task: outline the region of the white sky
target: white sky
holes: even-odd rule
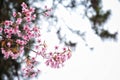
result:
[[[96,36],[90,28],[90,22],[86,19],[82,19],[81,16],[78,16],[77,13],[73,12],[70,13],[66,11],[67,10],[60,5],[58,7],[58,12],[56,12],[57,15],[60,20],[58,24],[56,25],[60,26],[58,25],[64,26],[61,28],[64,28],[63,35],[66,31],[68,38],[67,36],[68,40],[74,39],[73,40],[73,41],[78,42],[76,49],[76,51],[73,51],[72,58],[66,62],[64,67],[60,69],[52,69],[48,67],[47,67],[43,64],[41,65],[42,75],[41,73],[38,79],[41,80],[120,80],[120,40],[116,41],[118,42],[110,41],[108,40],[103,42],[100,38]],[[118,31],[120,32],[120,10],[120,2],[117,1],[119,0],[102,0],[103,2],[103,9],[106,10],[111,9],[112,11],[112,15],[106,24],[105,23],[105,28],[110,30],[111,32]],[[76,30],[78,27],[83,31],[87,31],[87,33],[86,37],[87,41],[90,46],[90,47],[94,47],[94,50],[92,51],[87,47],[84,45],[84,41],[76,35],[75,34],[71,34],[66,28],[65,25],[69,26],[70,27]],[[58,44],[58,40],[56,35],[55,34],[55,30],[53,27],[51,33],[44,33],[43,37],[48,40],[47,41],[48,45],[51,45]],[[48,26],[46,22],[43,29],[44,30]],[[48,1],[47,3],[49,4],[49,0]],[[119,35],[117,36],[120,37]],[[65,24],[64,23],[65,21]]]

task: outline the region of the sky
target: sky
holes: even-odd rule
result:
[[[90,28],[90,23],[87,18],[80,18],[82,17],[78,15],[77,10],[74,12],[69,13],[61,4],[60,6],[59,4],[58,9],[55,14],[59,16],[57,17],[60,19],[58,24],[56,25],[59,26],[63,26],[63,34],[67,33],[67,40],[71,40],[78,43],[76,47],[76,50],[72,52],[72,57],[67,62],[66,60],[65,66],[59,69],[52,69],[48,67],[46,67],[43,63],[40,67],[42,71],[42,73],[39,77],[34,80],[42,80],[120,80],[120,39],[120,35],[118,35],[118,41],[116,42],[112,40],[107,40],[103,41],[96,35],[94,33]],[[109,31],[113,33],[116,31],[117,31],[120,33],[120,10],[120,2],[117,1],[119,0],[102,0],[103,2],[103,9],[106,10],[111,9],[112,13],[111,17],[109,19],[105,25],[105,29],[109,29]],[[43,38],[47,40],[47,44],[50,45],[54,45],[59,44],[59,42],[55,33],[56,29],[55,28],[51,28],[51,32],[50,33],[46,33],[46,28],[48,28],[49,27],[47,23],[48,22],[44,22],[42,26],[44,26],[43,31]],[[86,38],[87,44],[88,42],[88,47],[85,46],[85,42],[79,37],[77,35],[73,34],[72,35],[70,31],[68,31],[66,26],[68,26],[75,30],[79,28],[78,27],[84,32],[85,30],[87,33]],[[89,48],[94,46],[94,50],[90,50]],[[49,4],[49,0],[45,3]],[[82,12],[82,9],[81,10]]]

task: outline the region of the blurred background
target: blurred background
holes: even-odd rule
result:
[[[42,38],[45,39],[46,43],[50,46],[59,45],[65,46],[69,46],[71,48],[72,52],[72,58],[66,62],[64,67],[59,69],[52,69],[48,67],[45,66],[45,64],[40,65],[40,69],[44,72],[32,80],[39,80],[37,79],[46,80],[63,80],[67,79],[74,80],[74,79],[81,80],[120,80],[120,48],[120,39],[119,41],[120,34],[119,36],[120,30],[120,10],[119,12],[120,6],[120,1],[118,0],[111,0],[107,1],[103,0],[0,0],[0,23],[5,20],[8,20],[13,18],[11,16],[14,11],[20,12],[21,10],[21,3],[23,2],[27,3],[28,6],[33,7],[36,9],[37,19],[33,22],[36,24],[41,28]],[[16,80],[21,79],[19,80],[24,80],[21,73],[20,68],[21,70],[21,62],[18,60],[12,60],[10,59],[6,60],[4,59],[2,54],[0,54],[0,80]],[[42,13],[45,9],[46,5],[48,9],[52,9],[48,16],[46,16]],[[30,51],[29,50],[25,50],[25,55],[30,53]],[[35,41],[31,41],[28,43],[32,45],[28,46],[31,47],[34,42]]]

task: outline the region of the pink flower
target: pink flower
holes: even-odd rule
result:
[[[25,41],[18,39],[17,38],[16,43],[18,43],[20,45],[25,45],[27,43]]]
[[[20,43],[20,45],[25,45],[25,41],[21,40]]]
[[[34,32],[38,32],[39,30],[39,28],[35,26],[34,25],[33,30]]]
[[[9,33],[9,29],[5,28],[7,29],[4,29],[5,34],[6,33]]]
[[[33,15],[32,16],[32,20],[35,20],[36,16],[35,14]]]
[[[55,46],[55,50],[59,49],[58,48],[58,46]]]
[[[30,17],[32,13],[28,11],[29,12],[25,12],[26,17]]]
[[[63,48],[63,51],[66,51],[66,48]]]
[[[16,17],[17,15],[17,13],[15,12],[13,12],[13,17]]]
[[[9,28],[9,33],[10,35],[14,33],[14,32],[13,28]]]
[[[41,55],[42,54],[41,50],[40,52],[37,52],[37,55]]]
[[[10,39],[11,38],[11,34],[9,34],[5,36],[7,37],[5,38],[9,38]]]
[[[17,31],[17,36],[20,37],[22,37],[22,35],[20,31],[18,33]]]
[[[0,34],[2,32],[3,28],[1,26],[0,29]]]
[[[36,12],[35,11],[35,8],[30,7],[29,11],[32,13]]]
[[[40,43],[41,43],[41,39],[38,39],[37,42]]]
[[[24,17],[24,19],[28,22],[32,21],[31,20],[31,17]]]
[[[19,53],[22,54],[24,53],[24,46],[20,46],[20,48]]]
[[[45,5],[45,9],[47,9],[47,5]]]
[[[10,53],[6,52],[4,54],[4,58],[7,59],[8,59],[10,55],[8,54]]]
[[[19,30],[19,26],[15,26],[17,27],[13,28],[13,34],[16,34],[20,32]]]
[[[11,55],[12,59],[17,59],[19,57],[19,53],[14,54],[13,52]]]
[[[37,45],[36,44],[35,49],[39,49],[39,45]]]
[[[61,64],[62,65],[63,64],[61,58],[61,57],[56,55],[55,57],[48,59],[45,63],[46,65],[51,67],[52,68],[59,68]]]
[[[24,35],[21,37],[25,40],[29,41],[28,38],[28,36],[27,35]]]
[[[7,46],[10,47],[11,45],[10,41],[9,43],[8,41]]]
[[[16,23],[19,24],[21,24],[22,20],[21,18],[17,18],[17,19]]]
[[[72,56],[70,51],[69,53],[68,51],[67,55],[67,59],[68,59]]]
[[[27,5],[23,2],[21,5],[23,8],[27,8]]]
[[[9,26],[13,24],[13,22],[8,20],[7,19],[4,23],[5,26]]]
[[[22,14],[23,12],[26,16],[26,12],[27,13],[30,11],[26,8],[22,8]]]
[[[29,30],[30,30],[28,25],[24,25],[23,30],[25,30],[27,32]]]
[[[3,49],[5,48],[1,48],[2,54],[4,54],[4,58],[7,59],[9,58],[9,54]]]
[[[44,16],[49,16],[48,12],[46,12],[45,11]]]

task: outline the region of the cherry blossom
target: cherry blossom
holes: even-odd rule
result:
[[[21,24],[22,20],[21,18],[17,18],[16,22],[18,25]]]
[[[4,56],[5,59],[11,58],[14,59],[18,59],[25,51],[23,50],[27,49],[33,52],[36,55],[33,57],[28,55],[24,60],[23,58],[23,63],[25,63],[25,67],[23,69],[23,73],[25,77],[34,77],[38,75],[41,71],[41,70],[36,68],[35,66],[40,62],[35,59],[39,56],[41,57],[45,60],[45,64],[53,68],[59,68],[63,66],[65,61],[71,57],[71,50],[69,48],[65,48],[65,47],[59,51],[59,46],[55,46],[54,49],[54,51],[48,51],[48,47],[49,48],[44,40],[41,39],[41,35],[40,30],[41,30],[38,26],[34,25],[31,25],[33,20],[35,20],[36,16],[36,14],[34,14],[35,10],[35,9],[31,7],[29,8],[24,2],[20,5],[22,6],[22,11],[20,12],[13,12],[13,17],[14,17],[16,21],[9,20],[5,20],[3,23],[0,23],[0,35],[2,38],[0,39],[1,47],[1,51]],[[33,49],[32,50],[29,46],[28,48],[28,44],[30,40],[35,40],[36,46],[35,44]],[[45,15],[49,15],[49,13],[48,12],[52,10],[50,8],[49,10],[46,6],[45,9],[46,12],[44,12]],[[21,23],[24,22],[24,24]]]
[[[1,26],[0,29],[0,34],[2,32],[3,28]]]
[[[5,26],[9,26],[12,25],[13,22],[9,20],[6,20],[4,23]]]

